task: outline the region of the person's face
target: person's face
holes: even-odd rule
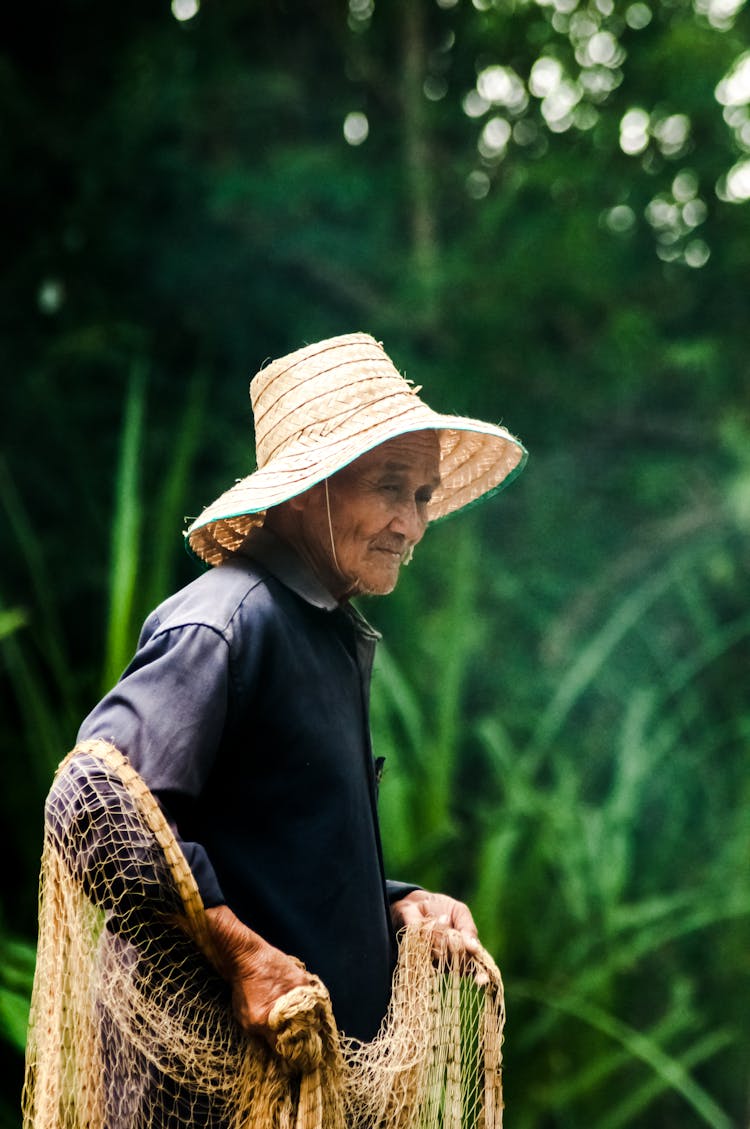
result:
[[[328,505],[326,499],[326,483],[320,484],[304,496],[303,521],[306,554],[321,579],[337,598],[361,594],[387,594],[395,588],[401,564],[422,537],[427,524],[427,506],[439,481],[439,442],[435,431],[421,431],[394,438],[365,454],[328,480]]]

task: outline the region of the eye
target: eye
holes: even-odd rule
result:
[[[417,504],[422,505],[428,505],[432,498],[433,492],[430,488],[425,488],[417,491],[415,497]]]

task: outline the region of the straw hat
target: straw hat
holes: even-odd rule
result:
[[[190,550],[209,564],[216,565],[238,550],[252,528],[262,523],[266,510],[306,491],[378,445],[399,435],[422,430],[435,430],[439,435],[441,482],[430,501],[429,520],[440,518],[507,484],[522,468],[527,454],[520,442],[502,427],[467,418],[436,413],[419,398],[417,389],[399,374],[380,343],[362,332],[331,338],[300,349],[267,365],[253,378],[250,389],[255,425],[257,470],[228,489],[193,521],[185,534]]]

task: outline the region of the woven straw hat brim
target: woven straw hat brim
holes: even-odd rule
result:
[[[317,438],[315,444],[292,447],[234,485],[206,508],[186,531],[188,549],[209,565],[217,565],[239,549],[253,527],[261,524],[268,509],[303,493],[379,445],[400,435],[423,430],[434,430],[439,434],[441,482],[429,504],[428,517],[430,521],[438,520],[496,491],[513,480],[525,464],[527,453],[521,443],[504,428],[474,419],[436,413],[416,396],[409,396],[410,403],[400,416],[384,420],[356,436],[340,439],[335,434]]]

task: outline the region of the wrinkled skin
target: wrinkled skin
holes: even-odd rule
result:
[[[392,439],[359,458],[326,481],[268,513],[265,525],[293,546],[300,557],[306,561],[327,589],[339,600],[362,594],[383,595],[395,589],[401,565],[422,538],[427,525],[427,507],[439,480],[439,443],[434,431],[421,431]]]

